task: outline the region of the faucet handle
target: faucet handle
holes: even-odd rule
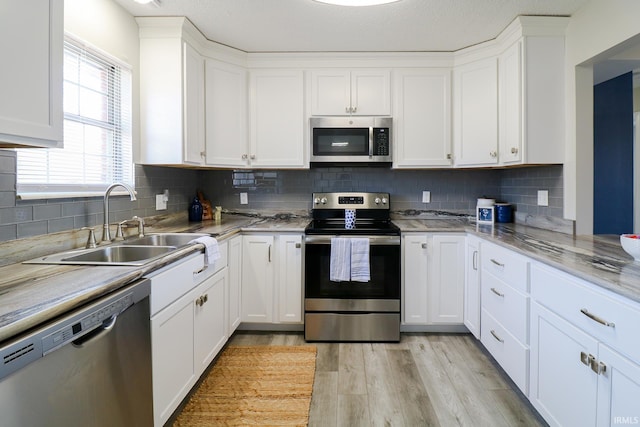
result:
[[[89,230],[89,235],[86,243],[85,248],[89,249],[90,248],[95,248],[98,246],[97,245],[94,228],[92,227],[82,227],[81,230]]]
[[[123,232],[123,225],[127,222],[126,220],[118,223],[117,224],[117,228],[116,235],[114,239],[114,241],[124,241],[125,239]]]

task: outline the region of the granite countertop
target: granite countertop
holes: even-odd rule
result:
[[[622,250],[617,236],[574,236],[516,224],[497,224],[493,226],[477,226],[465,217],[428,219],[393,219],[403,232],[466,232],[506,247],[531,258],[562,270],[640,303],[640,264]],[[141,267],[34,265],[23,264],[18,261],[0,267],[0,342],[85,303],[115,290],[142,277],[149,272],[162,267],[193,252],[202,250],[202,245],[191,245],[179,249],[158,260]],[[224,214],[221,222],[206,221],[199,223],[190,223],[185,219],[153,223],[148,229],[148,233],[167,232],[198,232],[210,234],[222,241],[241,232],[303,232],[310,219],[305,216],[276,215],[271,217]],[[25,256],[22,261],[36,256],[26,257],[33,246],[48,247],[47,238],[55,243],[55,237],[41,236],[34,241],[16,241],[0,246],[0,255],[13,255],[17,253]]]
[[[640,262],[636,262],[621,248],[618,235],[600,236],[575,236],[524,225],[512,224],[478,225],[464,218],[446,219],[402,219],[393,221],[404,232],[467,232],[573,275],[637,302],[640,302]]]
[[[141,267],[117,266],[88,266],[29,264],[15,262],[0,267],[0,342],[108,293],[136,280],[151,272],[194,252],[202,250],[203,245],[192,245],[180,249]],[[308,218],[282,216],[268,217],[233,215],[224,215],[221,222],[207,221],[196,223],[190,223],[184,218],[155,224],[147,228],[148,234],[162,232],[197,232],[210,234],[222,241],[240,232],[303,232],[309,221]],[[35,246],[47,246],[54,247],[62,237],[42,236],[34,241],[16,241],[5,244],[4,254],[0,249],[0,255],[20,253],[23,261],[38,257],[28,251]]]

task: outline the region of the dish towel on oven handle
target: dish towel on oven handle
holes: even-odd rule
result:
[[[368,238],[351,238],[351,281],[358,282],[370,282],[370,251],[369,249],[370,243]]]
[[[369,238],[354,238],[332,237],[331,242],[330,269],[330,280],[334,282],[370,282],[370,263]]]
[[[331,240],[330,269],[330,280],[336,282],[349,281],[351,273],[351,243],[349,238],[332,237]]]
[[[205,251],[205,264],[214,264],[221,256],[217,240],[215,238],[208,236],[204,236],[196,238],[190,241],[190,243],[199,243],[204,245]]]

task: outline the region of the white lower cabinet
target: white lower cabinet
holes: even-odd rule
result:
[[[228,278],[229,282],[228,309],[228,333],[229,337],[233,334],[240,324],[242,314],[241,285],[243,264],[242,263],[242,236],[236,236],[228,240]]]
[[[463,316],[465,325],[470,332],[478,339],[480,338],[481,304],[480,273],[480,240],[473,236],[468,235],[466,240],[465,279]]]
[[[403,324],[408,325],[463,325],[463,308],[465,269],[465,235],[459,234],[437,233],[406,233],[403,237],[402,255],[403,259]]]
[[[531,296],[535,300],[531,308],[531,344],[530,399],[533,405],[551,426],[610,426],[640,423],[640,346],[637,339],[637,328],[640,323],[640,304],[627,300],[553,268],[535,264],[531,271]]]
[[[242,253],[242,322],[253,323],[302,323],[302,234],[276,234],[244,235]]]
[[[226,242],[220,246],[222,259],[205,269],[204,256],[200,253],[192,255],[150,275],[151,283],[151,319],[154,425],[163,426],[228,340],[228,301],[228,279]]]
[[[529,260],[507,249],[488,242],[482,242],[481,246],[480,274],[481,304],[480,339],[482,343],[524,394],[528,396],[529,382]]]

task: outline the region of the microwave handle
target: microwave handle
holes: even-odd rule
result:
[[[373,157],[374,135],[374,129],[373,127],[369,127],[369,152],[368,154],[370,159],[374,158]]]

